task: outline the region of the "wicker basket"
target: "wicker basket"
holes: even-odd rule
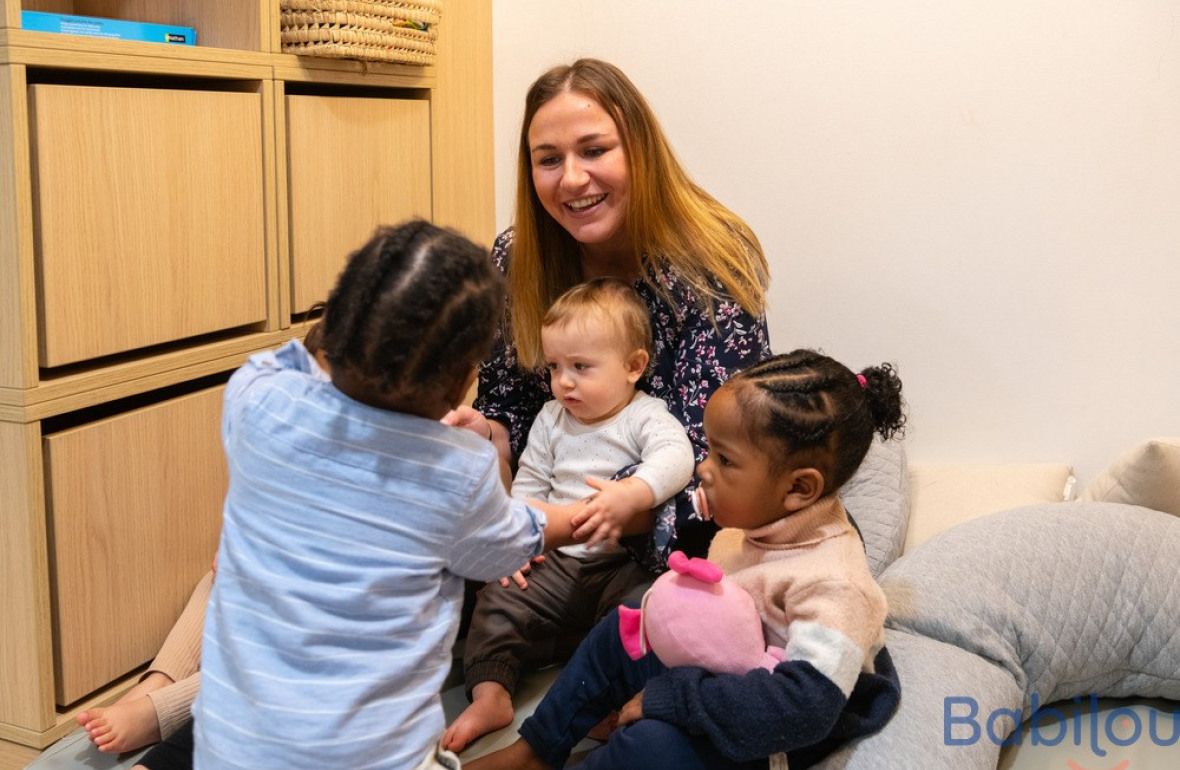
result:
[[[425,65],[433,63],[442,0],[414,0],[407,2],[391,0],[280,0],[281,51],[308,56],[370,60]]]

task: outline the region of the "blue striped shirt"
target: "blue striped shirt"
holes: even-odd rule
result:
[[[359,404],[331,385],[299,342],[294,341],[275,351],[256,355],[231,378],[226,389],[222,430],[230,476],[216,577],[204,629],[201,690],[194,707],[197,768],[350,768],[414,768],[442,733],[444,720],[438,693],[449,668],[463,594],[463,577],[485,581],[508,574],[541,550],[544,515],[508,497],[501,483],[494,447],[473,434],[427,419]]]

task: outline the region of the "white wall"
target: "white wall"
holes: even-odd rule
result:
[[[697,181],[747,220],[759,235],[773,267],[769,317],[775,350],[817,346],[854,367],[891,359],[899,365],[910,407],[910,458],[917,461],[1071,462],[1084,483],[1132,444],[1151,436],[1180,434],[1180,7],[1172,0],[936,0],[705,2],[698,0],[494,0],[497,220],[511,223],[515,152],[524,91],[546,67],[584,55],[602,57],[621,66],[651,101],[681,159]]]

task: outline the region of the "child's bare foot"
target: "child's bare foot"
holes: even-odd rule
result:
[[[443,748],[457,753],[462,751],[473,741],[486,734],[511,724],[514,716],[514,710],[509,692],[497,682],[486,681],[475,685],[472,691],[473,701],[445,731],[442,740]]]
[[[538,758],[529,744],[522,739],[519,739],[512,744],[505,748],[472,760],[463,762],[463,770],[552,770],[552,766],[545,763]]]
[[[133,750],[160,740],[158,719],[154,707],[146,695],[174,683],[173,679],[162,672],[152,671],[124,694],[110,707],[84,710],[75,717],[77,723],[88,732],[92,741],[103,751],[118,752]],[[123,745],[124,741],[117,738],[108,738],[111,734],[127,736],[146,736],[143,743],[125,748],[105,748],[100,738],[107,744]],[[131,708],[122,707],[136,701],[144,701]],[[150,715],[142,713],[145,706],[150,710]]]
[[[159,741],[161,737],[157,715],[152,700],[145,695],[131,700],[122,700],[108,707],[88,709],[77,716],[77,721],[87,732],[91,740],[101,752],[120,753],[137,749]]]

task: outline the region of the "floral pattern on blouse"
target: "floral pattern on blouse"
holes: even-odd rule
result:
[[[765,318],[751,316],[736,302],[729,300],[714,302],[713,320],[698,304],[695,293],[670,270],[657,268],[652,276],[674,301],[672,307],[646,281],[636,280],[634,287],[650,311],[654,348],[652,364],[638,388],[665,401],[670,413],[684,425],[699,464],[708,451],[703,429],[703,409],[710,395],[732,374],[771,355]],[[473,408],[508,427],[514,457],[521,455],[532,423],[543,404],[552,398],[546,371],[542,369],[527,371],[517,366],[516,350],[511,343],[507,311],[490,357],[480,366],[478,394]],[[673,550],[685,550],[690,556],[704,556],[716,525],[701,520],[692,506],[691,495],[697,484],[695,477],[688,487],[659,509],[652,533],[641,537],[641,545],[632,537],[623,542],[643,565],[656,573],[665,570],[667,556]],[[513,233],[510,228],[498,236],[492,248],[492,258],[500,270],[506,273]],[[695,530],[694,537],[686,537],[688,530]]]

